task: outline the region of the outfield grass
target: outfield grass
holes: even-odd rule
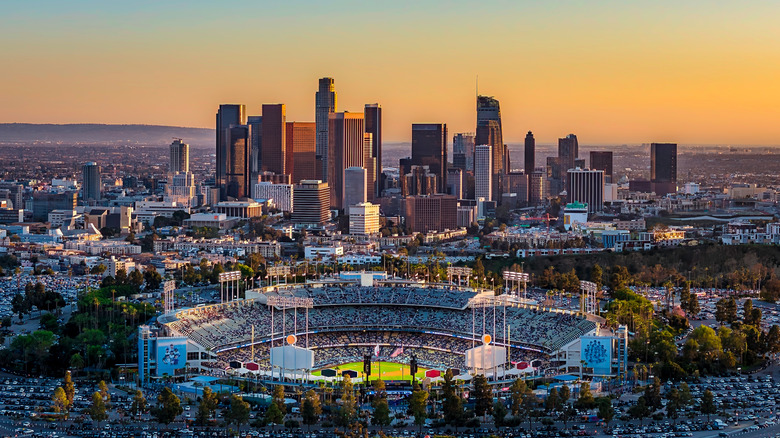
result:
[[[381,368],[381,376],[382,380],[403,380],[410,381],[411,377],[408,365],[389,362],[372,362],[372,370],[370,378],[375,379],[379,377]],[[359,377],[363,377],[363,362],[352,362],[328,368],[337,370],[338,373],[348,370],[352,370],[357,372]],[[418,372],[416,375],[416,380],[422,380],[428,368],[418,367]],[[321,375],[321,370],[313,371],[312,375],[317,376]]]

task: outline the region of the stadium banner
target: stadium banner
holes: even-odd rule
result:
[[[157,345],[156,353],[157,361],[157,375],[160,376],[167,374],[171,376],[175,375],[175,370],[184,368],[187,356],[186,351],[187,338],[157,338]]]
[[[612,351],[613,353],[612,344],[613,338],[600,336],[581,336],[581,357],[584,362],[585,368],[593,368],[593,375],[611,375]]]

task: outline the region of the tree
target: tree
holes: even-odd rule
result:
[[[650,408],[647,404],[644,396],[640,396],[635,404],[628,409],[628,413],[631,417],[640,421],[640,426],[642,425],[643,419],[649,416],[652,412]]]
[[[622,290],[626,288],[631,280],[631,276],[626,267],[619,265],[614,265],[611,269],[608,285],[611,292]]]
[[[142,273],[138,269],[134,269],[128,276],[128,282],[136,291],[140,290],[140,289],[144,282],[144,277]]]
[[[391,424],[392,419],[390,415],[390,411],[387,399],[385,396],[374,401],[373,405],[374,411],[372,417],[372,425],[379,425],[381,429]]]
[[[125,269],[120,269],[116,271],[116,275],[114,279],[114,283],[117,285],[123,285],[127,284],[128,279],[127,277],[127,273]]]
[[[341,406],[338,411],[338,415],[336,421],[338,425],[345,426],[349,425],[354,420],[356,413],[356,404],[352,381],[350,376],[348,374],[343,376],[342,387],[342,391]]]
[[[415,381],[412,394],[409,403],[409,409],[414,419],[414,423],[418,425],[422,433],[422,427],[424,424],[427,417],[427,401],[429,396],[428,392],[422,390],[417,382]]]
[[[567,385],[563,385],[560,391],[559,392],[560,401],[561,405],[565,405],[568,401],[571,395],[571,393],[570,389]]]
[[[680,395],[679,391],[675,387],[667,393],[667,397],[666,412],[669,417],[673,419],[674,424],[676,424],[676,420],[679,416],[680,402]]]
[[[62,387],[57,387],[53,394],[52,399],[52,410],[57,413],[67,414],[69,403],[65,391]]]
[[[596,403],[590,389],[590,384],[587,382],[582,382],[580,386],[580,392],[579,397],[575,403],[575,406],[579,409],[591,409],[595,407]]]
[[[711,414],[717,413],[717,408],[714,401],[714,397],[713,393],[709,390],[705,390],[702,396],[701,404],[699,409],[701,413],[707,415],[707,421],[709,422]]]
[[[134,394],[130,410],[133,416],[138,416],[140,421],[141,415],[146,408],[147,402],[141,390],[136,390]]]
[[[155,290],[159,288],[162,281],[162,277],[153,266],[149,266],[143,274],[143,278],[146,285],[146,290]],[[192,267],[188,265],[190,268]]]
[[[691,294],[686,311],[689,315],[693,315],[693,316],[697,315],[700,311],[701,310],[700,305],[697,294]]]
[[[205,426],[209,424],[209,422],[217,408],[218,402],[219,401],[217,396],[210,387],[204,387],[202,396],[201,397],[196,414],[196,422],[198,425]]]
[[[508,412],[502,400],[495,401],[493,408],[493,415],[494,423],[496,427],[502,427],[504,424],[504,420]]]
[[[612,400],[608,397],[600,397],[596,400],[596,404],[598,407],[597,416],[604,421],[607,426],[608,427],[615,414],[615,411],[612,405]]]
[[[726,323],[730,324],[737,320],[737,307],[736,302],[733,297],[720,299],[716,304],[716,310],[715,314],[716,320],[722,324]]]
[[[283,416],[286,414],[286,410],[284,390],[284,385],[276,385],[273,392],[272,397],[272,402],[277,405],[278,410]]]
[[[590,277],[592,282],[596,284],[597,288],[597,292],[601,291],[603,284],[603,270],[599,264],[595,264],[592,268]]]
[[[63,389],[66,397],[67,403],[67,407],[69,410],[72,406],[75,394],[75,388],[72,380],[70,371],[66,371],[63,384]]]
[[[690,389],[689,385],[684,382],[680,385],[679,396],[680,407],[687,407],[693,399]]]
[[[765,300],[773,303],[780,299],[780,279],[776,278],[773,278],[766,283],[763,288],[761,294],[761,298]]]
[[[266,412],[266,414],[264,419],[266,424],[271,424],[272,428],[277,424],[283,423],[284,419],[284,415],[279,409],[276,403],[271,403],[269,407]]]
[[[74,369],[79,370],[83,368],[85,364],[84,365],[84,360],[80,353],[74,353],[71,357],[69,362],[69,366]]]
[[[101,275],[105,272],[107,268],[104,264],[100,264],[91,268],[90,273],[90,274],[95,275]]]
[[[248,422],[250,413],[250,407],[248,403],[244,401],[242,397],[233,393],[230,398],[230,403],[227,411],[225,415],[225,419],[227,424],[235,423],[239,431],[240,431],[242,425]]]
[[[98,385],[98,389],[100,393],[103,397],[106,403],[109,404],[111,400],[110,392],[109,391],[107,385],[105,381],[101,380]]]
[[[458,427],[462,425],[465,421],[462,400],[458,394],[455,385],[453,381],[454,377],[451,370],[448,369],[444,374],[442,387],[443,399],[443,407],[444,419],[446,423],[453,426],[457,432]]]
[[[765,344],[767,352],[775,354],[780,352],[780,326],[774,324],[767,333],[765,339]]]
[[[662,405],[662,401],[661,397],[660,390],[661,385],[660,378],[656,376],[653,381],[653,383],[646,386],[644,396],[645,401],[650,408],[654,410],[659,409]]]
[[[526,382],[519,378],[515,380],[510,388],[510,409],[513,416],[517,416],[521,413],[523,401],[523,396],[528,390]]]
[[[92,404],[89,411],[90,418],[98,423],[98,429],[100,429],[100,422],[105,420],[108,418],[106,410],[106,406],[104,402],[103,398],[100,392],[94,392],[92,399]]]
[[[162,392],[157,398],[158,406],[152,411],[155,418],[159,423],[167,425],[174,421],[176,417],[183,412],[179,398],[167,387],[165,387]]]
[[[303,401],[302,410],[302,415],[303,423],[309,426],[309,431],[312,425],[316,425],[322,412],[322,410],[319,397],[314,390],[308,390]]]
[[[545,407],[548,412],[551,411],[558,410],[561,404],[559,394],[557,388],[552,388],[549,393],[545,401]]]
[[[475,413],[477,416],[486,417],[487,415],[492,413],[493,401],[493,397],[492,390],[484,375],[478,374],[472,379],[473,389],[470,398],[473,398],[475,403]]]

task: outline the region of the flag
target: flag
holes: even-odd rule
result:
[[[379,357],[380,350],[380,346],[377,344],[374,348],[374,356]]]
[[[404,349],[402,348],[404,347],[397,347],[390,356],[390,358],[394,358],[403,354]]]

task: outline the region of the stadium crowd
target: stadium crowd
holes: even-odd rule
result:
[[[513,345],[552,352],[596,327],[594,323],[570,313],[545,311],[511,306],[457,308],[462,303],[468,306],[468,293],[433,289],[335,287],[331,286],[319,289],[306,287],[288,290],[286,294],[314,298],[314,308],[282,310],[268,306],[259,300],[246,300],[179,311],[174,320],[166,323],[171,334],[187,336],[205,348],[220,352],[223,361],[247,359],[250,348],[239,348],[252,342],[252,325],[256,332],[255,342],[268,341],[270,332],[277,343],[287,334],[309,333],[309,347],[317,350],[316,360],[318,368],[372,353],[374,345],[380,345],[381,355],[391,355],[384,350],[404,345],[404,356],[395,359],[401,362],[408,360],[410,352],[419,351],[418,360],[428,366],[462,368],[464,351],[472,346],[471,338],[480,339],[483,333],[493,334],[497,342],[504,342],[504,318]],[[269,344],[255,346],[255,358],[267,357]],[[528,360],[521,352],[530,350],[513,349],[511,361]],[[427,305],[434,297],[442,298],[447,306]],[[423,297],[414,297],[413,291],[419,291]],[[257,360],[263,369],[268,365],[261,360]]]
[[[266,296],[309,298],[313,299],[314,306],[329,306],[347,304],[386,305],[404,305],[442,307],[457,309],[464,309],[468,304],[470,299],[476,296],[476,292],[453,289],[412,287],[376,287],[342,286],[323,286],[322,287],[300,286],[280,289],[276,292],[268,292]]]
[[[413,354],[421,366],[436,369],[450,368],[465,369],[465,351],[482,342],[477,339],[467,339],[448,336],[419,333],[382,331],[314,333],[308,337],[308,348],[315,351],[315,369],[352,362],[362,361],[365,355],[371,355],[376,361],[389,361],[408,364]],[[214,364],[215,368],[227,368],[230,361],[255,362],[264,370],[270,369],[269,354],[270,342],[255,345],[253,357],[251,347],[243,347],[225,351],[219,354],[219,360]],[[546,364],[546,354],[535,351],[516,348],[510,350],[510,361],[514,363],[524,361],[541,360]],[[302,337],[298,345],[305,346],[307,341]],[[379,355],[375,354],[375,347],[379,345]],[[279,341],[274,346],[280,346]]]

